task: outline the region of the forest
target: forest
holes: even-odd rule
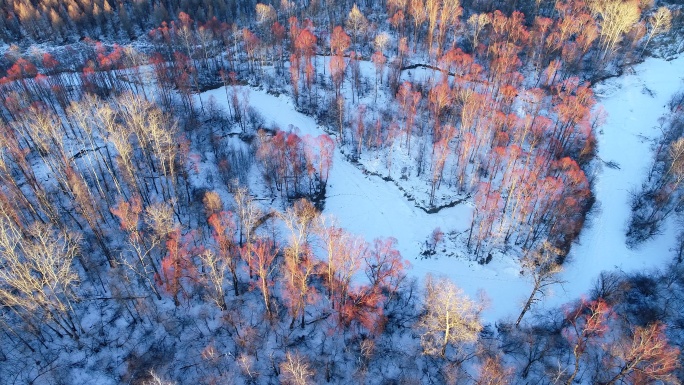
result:
[[[677,63],[684,48],[684,5],[681,1],[629,0],[307,0],[303,1],[173,0],[0,0],[0,384],[472,384],[680,384],[684,379],[684,227],[684,67],[674,65],[667,83],[676,85],[674,95],[642,80],[639,93],[666,100],[654,134],[636,133],[644,153],[619,147],[644,173],[630,174],[624,222],[615,239],[647,268],[612,267],[592,276],[590,288],[571,282],[567,271],[600,262],[577,255],[589,232],[610,237],[602,218],[614,208],[601,198],[602,178],[629,165],[616,162],[607,143],[612,116],[601,106],[611,86],[630,79],[655,60]],[[494,294],[455,283],[465,267],[495,272]],[[498,318],[490,313],[506,290],[522,295]],[[351,206],[366,204],[383,215],[384,228],[378,229],[369,211],[357,215]],[[574,293],[562,305],[552,298],[560,290]],[[415,221],[419,235],[408,229],[395,230],[403,221]],[[652,244],[662,244],[666,255],[649,255]]]

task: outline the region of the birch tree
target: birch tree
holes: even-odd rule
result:
[[[617,44],[621,41],[624,34],[628,32],[639,20],[641,13],[638,0],[623,1],[621,0],[593,0],[589,5],[592,12],[595,17],[601,17],[600,44],[603,58],[607,57],[615,53]]]
[[[352,9],[349,13],[346,22],[346,28],[351,32],[353,39],[353,46],[355,50],[359,50],[357,45],[359,37],[362,37],[365,33],[368,27],[369,23],[368,21],[355,3]]]
[[[39,331],[43,324],[59,336],[68,336],[76,340],[82,332],[72,304],[77,300],[75,290],[79,279],[72,267],[72,260],[79,252],[79,236],[65,231],[58,231],[46,224],[33,224],[25,233],[15,224],[0,218],[0,303],[9,308],[30,326]]]
[[[280,376],[283,384],[292,385],[307,385],[313,383],[312,378],[314,374],[314,371],[304,357],[298,353],[287,352],[285,361],[280,364],[280,369],[281,373]]]
[[[445,356],[447,348],[450,344],[469,343],[476,342],[482,327],[480,320],[480,314],[483,309],[481,305],[469,299],[464,292],[446,277],[434,278],[430,275],[426,275],[424,309],[423,313],[417,325],[421,331],[421,343],[424,355],[432,355]]]
[[[556,276],[561,270],[561,266],[557,263],[557,259],[562,253],[562,251],[554,247],[546,240],[536,251],[529,252],[522,258],[521,263],[524,272],[531,276],[533,283],[532,292],[525,303],[515,325],[518,326],[526,313],[534,303],[540,300],[540,295],[544,297],[546,288],[552,285],[563,282]]]
[[[670,30],[672,22],[672,15],[670,9],[664,6],[658,8],[654,14],[648,19],[650,29],[649,30],[646,41],[642,50],[642,55],[651,40],[654,36],[659,34],[664,33]]]

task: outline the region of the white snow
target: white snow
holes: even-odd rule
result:
[[[618,269],[628,272],[663,266],[671,260],[674,237],[672,226],[668,226],[664,234],[634,250],[626,248],[624,232],[630,212],[628,203],[629,191],[639,186],[651,161],[651,141],[659,135],[658,118],[667,112],[666,103],[682,84],[681,80],[684,75],[684,56],[669,62],[662,59],[649,59],[634,68],[634,73],[600,83],[594,89],[609,117],[598,135],[599,157],[607,162],[613,161],[619,164],[619,170],[603,167],[596,177],[595,191],[597,199],[596,208],[590,215],[589,225],[580,236],[580,244],[574,246],[561,278],[568,283],[554,289],[543,301],[542,308],[550,308],[573,300],[589,292],[600,271]],[[522,277],[517,263],[512,257],[496,256],[492,262],[484,266],[468,259],[464,250],[453,250],[458,258],[419,259],[421,246],[436,227],[440,227],[447,237],[466,239],[472,212],[471,206],[464,204],[443,210],[436,214],[428,214],[406,199],[396,186],[375,176],[365,174],[336,151],[328,186],[325,213],[334,215],[342,226],[352,232],[364,235],[369,242],[376,237],[396,237],[401,254],[412,263],[411,274],[421,279],[427,273],[447,275],[473,297],[482,289],[492,302],[483,315],[488,322],[517,316],[531,289],[531,284],[526,277]],[[285,130],[296,126],[300,134],[319,135],[325,131],[310,117],[296,111],[290,97],[269,95],[264,90],[250,89],[250,104],[263,115],[268,126],[276,125]],[[203,97],[214,96],[219,106],[226,106],[225,91],[221,88],[205,92]],[[533,317],[534,311],[526,317]]]
[[[630,216],[629,193],[638,188],[645,179],[653,157],[653,140],[661,136],[659,118],[668,113],[667,104],[674,93],[682,89],[684,76],[684,55],[671,61],[651,58],[633,68],[635,72],[597,84],[594,89],[600,103],[608,113],[607,120],[597,134],[600,158],[606,162],[614,161],[619,165],[619,169],[603,167],[596,179],[594,190],[597,200],[597,211],[590,216],[590,227],[584,229],[580,237],[580,244],[573,247],[570,260],[562,277],[566,280],[565,291],[548,304],[567,301],[587,293],[600,271],[616,269],[626,272],[646,271],[651,268],[663,267],[674,257],[675,235],[673,221],[669,221],[662,234],[635,249],[627,249],[625,234],[627,222]]]

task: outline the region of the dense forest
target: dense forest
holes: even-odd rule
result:
[[[0,99],[0,384],[303,384],[326,383],[412,384],[679,384],[684,378],[680,346],[684,341],[684,235],[679,236],[671,264],[639,273],[604,271],[584,297],[555,309],[537,308],[552,288],[564,283],[560,275],[595,208],[594,184],[598,169],[615,165],[598,158],[597,134],[607,118],[591,86],[622,75],[649,56],[676,56],[682,48],[682,4],[649,0],[541,0],[493,1],[425,0],[343,1],[103,0],[0,0]],[[400,190],[408,202],[430,215],[468,204],[465,231],[431,230],[418,255],[403,255],[393,236],[370,239],[348,230],[326,208],[333,168],[341,161]],[[679,217],[684,203],[684,93],[677,93],[660,121],[662,136],[646,159],[648,175],[632,193],[630,220],[625,229],[628,246],[636,248],[657,236],[669,222],[683,234]],[[521,279],[531,280],[531,289],[511,319],[484,320],[488,296],[471,297],[446,276],[410,274],[410,260],[442,257],[451,249],[479,266],[513,257]],[[285,99],[292,111],[277,110],[281,124],[263,115],[265,97]],[[320,130],[297,126],[294,113],[313,119]]]

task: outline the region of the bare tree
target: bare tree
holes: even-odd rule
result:
[[[532,291],[525,304],[515,324],[517,327],[526,313],[534,303],[540,300],[539,295],[544,296],[546,288],[555,284],[564,282],[556,276],[561,271],[561,267],[557,261],[558,257],[563,254],[561,250],[551,245],[548,241],[544,241],[537,250],[527,253],[521,260],[521,266],[524,272],[528,274],[532,279],[533,283]]]
[[[173,202],[172,198],[176,197],[175,183],[177,175],[176,164],[178,153],[178,144],[176,140],[177,124],[155,104],[130,93],[125,93],[116,99],[116,107],[122,120],[128,131],[135,135],[138,145],[132,147],[141,152],[139,163],[144,164],[155,174],[152,186],[166,201]],[[119,142],[125,142],[126,138],[120,138]],[[135,165],[136,169],[140,169],[140,165]],[[127,167],[132,165],[127,163]]]
[[[139,280],[143,281],[153,294],[160,300],[161,297],[152,279],[153,276],[159,276],[160,272],[154,259],[153,254],[164,238],[157,236],[148,237],[140,228],[140,215],[142,212],[142,204],[139,196],[133,196],[130,201],[119,200],[118,204],[109,211],[119,219],[121,228],[128,234],[128,244],[137,257],[137,262],[131,263],[122,255],[121,260],[125,266],[137,275]],[[148,210],[154,211],[156,207],[152,206]]]
[[[215,253],[210,250],[206,250],[199,255],[204,268],[202,276],[206,282],[210,284],[211,292],[210,297],[221,310],[227,310],[227,305],[225,299],[225,295],[223,285],[225,279],[226,267],[222,258],[218,257]]]
[[[351,235],[337,225],[334,220],[324,216],[320,216],[316,222],[316,232],[321,240],[325,251],[326,260],[324,266],[325,271],[322,271],[328,291],[328,295],[333,309],[340,306],[347,297],[349,288],[353,275],[359,271],[363,259],[367,253],[367,243],[362,239]]]
[[[145,208],[145,222],[152,231],[152,235],[157,242],[161,242],[175,229],[175,223],[173,217],[173,211],[170,205],[164,202],[153,204]]]
[[[680,138],[673,143],[672,143],[668,150],[668,152],[670,163],[665,176],[670,178],[670,183],[674,184],[672,189],[676,189],[684,179],[684,138]]]
[[[263,213],[250,194],[246,187],[241,186],[236,188],[234,193],[235,205],[236,203],[235,211],[238,217],[239,225],[239,245],[241,246],[246,243],[250,244],[253,240],[253,235],[255,228],[263,216]]]
[[[303,356],[297,353],[286,352],[286,360],[280,364],[281,376],[282,383],[288,385],[307,385],[313,383],[312,379],[314,372],[310,365]]]
[[[311,254],[309,242],[309,236],[313,228],[315,219],[319,214],[311,202],[301,198],[292,207],[287,209],[285,213],[279,215],[290,233],[287,247],[284,248],[285,261],[283,275],[284,273],[285,287],[284,294],[287,305],[293,318],[290,326],[292,329],[297,318],[301,317],[301,328],[305,327],[305,307],[314,297],[315,289],[309,285],[309,280],[314,271],[316,264]]]
[[[479,376],[474,384],[478,385],[505,385],[509,384],[513,373],[513,369],[504,367],[501,357],[486,357],[483,361],[479,369]]]
[[[471,15],[467,21],[468,26],[470,27],[472,36],[471,39],[473,47],[473,51],[477,52],[477,47],[479,44],[479,38],[480,34],[484,28],[487,24],[491,23],[491,16],[485,12],[480,14],[475,14]]]
[[[80,324],[75,320],[75,313],[72,303],[78,299],[74,291],[79,278],[72,268],[72,260],[79,252],[79,236],[65,231],[57,231],[48,225],[35,224],[25,233],[13,223],[0,218],[0,303],[8,307],[37,331],[44,324],[58,335],[66,335],[77,340],[81,332]]]
[[[672,15],[670,10],[667,6],[663,6],[658,8],[654,14],[650,16],[648,20],[650,28],[644,46],[642,50],[642,54],[646,50],[647,46],[651,40],[654,36],[659,34],[664,33],[670,30],[672,21]]]
[[[247,245],[251,250],[250,268],[255,271],[255,273],[258,278],[258,286],[261,291],[267,314],[270,318],[272,314],[270,287],[274,285],[273,276],[277,266],[274,262],[278,253],[278,249],[273,241],[269,239],[257,239],[255,242]]]
[[[580,370],[580,365],[582,358],[586,353],[590,345],[597,343],[603,336],[609,328],[608,321],[611,310],[603,300],[591,301],[593,302],[582,301],[568,312],[566,318],[569,325],[561,331],[571,345],[574,360],[573,371],[566,381],[566,385],[572,385],[576,377]]]
[[[354,4],[352,9],[349,13],[346,22],[346,28],[351,32],[353,39],[353,46],[355,50],[359,50],[357,44],[359,37],[363,36],[368,28],[369,22],[360,10],[356,4]]]
[[[595,16],[601,17],[600,44],[603,58],[611,56],[616,50],[617,44],[621,41],[624,34],[628,32],[639,20],[640,15],[639,0],[633,0],[625,1],[621,0],[592,0],[589,4],[591,11]]]
[[[150,379],[144,382],[144,385],[174,385],[177,383],[165,380],[155,372],[154,371],[150,371]]]
[[[273,21],[277,19],[277,14],[275,9],[272,5],[268,5],[261,3],[257,3],[256,7],[257,23],[263,25],[270,26]]]
[[[611,347],[610,352],[611,357],[610,364],[604,367],[600,375],[611,376],[609,380],[601,383],[608,385],[623,383],[624,378],[630,378],[629,383],[637,383],[641,384],[657,382],[667,384],[681,384],[673,373],[681,366],[679,349],[670,345],[665,334],[665,325],[657,322],[645,327],[635,327],[630,338],[626,336]]]
[[[215,214],[219,214],[223,209],[223,203],[218,193],[214,191],[209,191],[204,194],[203,200],[203,204],[207,218],[211,217],[211,215]]]
[[[286,254],[291,255],[294,260],[298,259],[304,248],[308,246],[309,241],[308,239],[314,225],[314,221],[319,214],[317,210],[312,203],[305,199],[300,199],[294,203],[292,207],[287,209],[284,214],[279,214],[286,227],[290,232],[289,243],[289,247],[285,250]]]
[[[447,278],[443,277],[436,279],[427,274],[425,285],[425,297],[423,314],[417,324],[421,331],[421,343],[424,354],[445,356],[448,344],[467,343],[476,342],[482,327],[480,320],[480,314],[483,309],[481,305],[469,299],[462,290]]]

